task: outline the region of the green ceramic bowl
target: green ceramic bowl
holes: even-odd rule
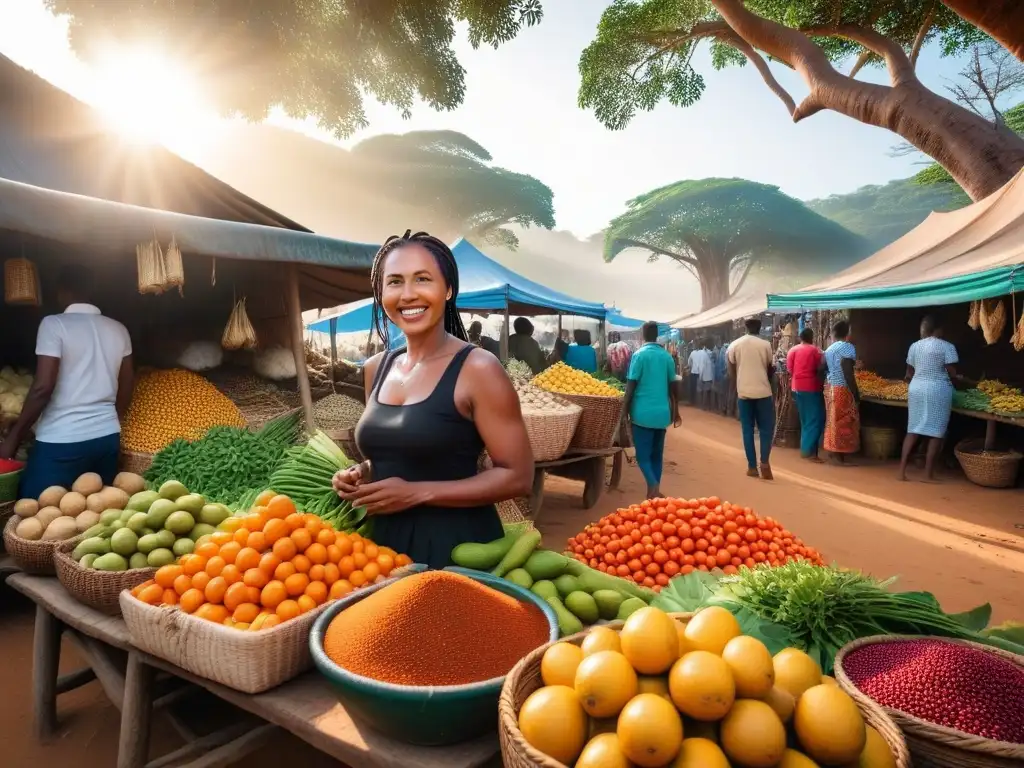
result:
[[[386,683],[351,673],[331,661],[323,650],[324,636],[331,621],[344,610],[377,591],[410,574],[404,574],[351,594],[333,604],[315,621],[310,638],[310,649],[315,666],[331,682],[339,701],[353,717],[389,737],[407,743],[426,746],[439,746],[467,741],[497,729],[497,702],[504,680],[504,676],[467,685],[425,688]],[[535,594],[507,581],[479,571],[454,567],[446,569],[461,574],[522,601],[534,604],[544,613],[549,625],[549,641],[557,640],[559,635],[556,616],[553,610]]]

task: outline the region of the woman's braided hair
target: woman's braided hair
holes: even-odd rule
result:
[[[375,256],[371,270],[371,288],[373,297],[372,314],[372,322],[373,328],[382,341],[386,350],[390,348],[389,322],[382,305],[384,274],[384,266],[388,255],[396,249],[409,244],[417,244],[431,253],[451,294],[445,305],[444,320],[444,328],[447,333],[464,341],[468,341],[468,336],[456,306],[459,287],[458,267],[453,253],[447,244],[425,232],[413,233],[407,229],[403,236],[393,235],[387,239]]]

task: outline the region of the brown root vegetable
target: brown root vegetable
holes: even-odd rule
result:
[[[61,486],[51,486],[45,490],[39,497],[38,501],[41,508],[50,507],[57,507],[64,496],[69,491]]]
[[[21,499],[15,503],[14,510],[15,515],[24,518],[32,517],[39,511],[40,507],[38,502],[33,499]]]
[[[59,517],[63,516],[63,514],[59,508],[55,506],[48,506],[50,507],[45,507],[38,512],[34,518],[29,518],[38,520],[42,526],[43,531],[51,522]],[[40,536],[42,532],[40,531]]]
[[[49,524],[43,534],[41,539],[45,541],[62,540],[68,539],[78,535],[79,531],[77,527],[75,519],[63,516],[56,519]]]
[[[112,485],[128,494],[130,496],[146,489],[145,481],[140,475],[129,472],[121,472],[115,478]]]
[[[22,520],[15,529],[15,534],[19,537],[28,540],[39,540],[44,532],[44,526],[38,517],[30,517]]]
[[[85,497],[97,493],[103,489],[103,483],[101,477],[96,473],[83,473],[73,484],[71,490],[80,494]]]
[[[72,491],[63,496],[58,506],[61,513],[70,517],[75,517],[79,514],[87,509],[87,500],[80,492]]]

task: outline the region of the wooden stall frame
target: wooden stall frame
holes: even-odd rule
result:
[[[998,423],[1002,423],[1018,427],[1024,427],[1024,419],[1009,417],[991,413],[954,408],[952,412],[986,422],[986,431],[984,447],[986,451],[996,450],[996,432]],[[905,409],[909,407],[907,401],[891,400],[869,397],[863,397],[862,401],[874,404]]]
[[[295,362],[300,398],[304,412],[306,426],[309,431],[315,430],[316,424],[305,353],[304,330],[301,307],[299,284],[298,267],[294,263],[287,266],[286,296],[289,319],[291,326],[291,334],[293,354]]]

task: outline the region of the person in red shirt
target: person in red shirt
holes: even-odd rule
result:
[[[786,366],[790,373],[793,395],[799,414],[801,430],[801,457],[817,463],[821,463],[818,453],[825,425],[825,407],[823,395],[823,372],[825,364],[823,352],[814,343],[813,331],[806,327],[800,334],[801,343],[791,349],[787,355]]]

